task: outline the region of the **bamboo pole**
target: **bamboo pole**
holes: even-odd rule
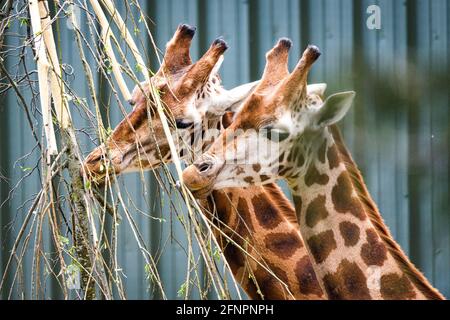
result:
[[[89,0],[99,21],[101,29],[101,33],[102,39],[104,46],[105,51],[109,59],[113,74],[115,78],[121,92],[126,101],[130,100],[131,94],[126,84],[121,72],[119,63],[118,62],[113,51],[111,42],[112,32],[107,19],[98,1],[94,0]]]
[[[116,9],[114,5],[111,0],[102,0],[102,2],[105,6],[117,25],[122,36],[130,48],[133,55],[137,63],[140,68],[138,68],[144,76],[146,82],[150,80],[149,73],[145,62],[140,54],[138,49],[132,36],[125,24],[120,14]]]
[[[52,72],[50,74],[50,78],[51,92],[57,117],[58,122],[61,128],[65,129],[69,126],[70,120],[70,116],[68,110],[67,103],[65,98],[64,87],[62,80],[60,67],[51,24],[48,6],[46,1],[39,1],[39,10],[41,19],[42,33],[49,58],[49,64],[52,68]]]
[[[29,0],[29,8],[34,40],[34,46],[36,53],[36,60],[38,72],[39,89],[41,106],[43,119],[43,123],[47,145],[48,155],[55,155],[58,153],[56,139],[51,115],[50,92],[49,85],[50,81],[49,77],[50,65],[48,61],[44,43],[42,40],[42,31],[40,15],[39,11],[38,0]]]

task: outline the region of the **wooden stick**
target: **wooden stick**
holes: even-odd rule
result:
[[[121,72],[119,63],[118,62],[113,51],[111,41],[112,32],[107,19],[99,3],[95,0],[89,0],[99,21],[101,28],[101,34],[105,49],[107,55],[110,60],[111,67],[116,80],[120,90],[126,101],[130,100],[131,94],[126,84]]]
[[[51,92],[59,125],[65,130],[71,122],[69,113],[67,108],[67,102],[65,98],[64,89],[58,57],[52,30],[48,6],[46,1],[39,1],[39,8],[41,20],[42,31],[42,35],[44,39],[46,49],[50,59],[51,71],[50,76]]]
[[[146,64],[139,52],[139,51],[131,34],[127,28],[120,14],[116,9],[113,4],[111,0],[102,0],[102,2],[105,6],[117,25],[122,36],[130,48],[133,55],[136,61],[140,68],[139,69],[143,75],[145,79],[145,81],[149,81],[150,77]]]
[[[29,9],[34,39],[34,45],[36,53],[36,59],[38,72],[39,88],[39,92],[46,140],[48,152],[49,155],[55,155],[58,153],[54,129],[51,114],[50,94],[49,83],[49,71],[50,67],[45,50],[45,45],[42,40],[42,32],[40,15],[39,11],[38,0],[29,0]]]

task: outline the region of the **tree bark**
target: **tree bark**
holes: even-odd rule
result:
[[[74,144],[71,138],[73,132],[68,132],[72,129],[70,127],[62,132],[62,136],[67,148],[68,171],[71,179],[71,199],[73,216],[74,244],[78,262],[80,266],[81,283],[84,293],[84,298],[88,300],[94,300],[96,297],[95,286],[95,282],[92,275],[93,271],[93,264],[91,259],[91,255],[89,251],[91,240],[89,229],[89,220],[88,215],[84,201],[84,186],[83,179],[80,173],[80,162],[77,158]]]

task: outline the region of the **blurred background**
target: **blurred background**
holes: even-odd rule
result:
[[[290,56],[290,67],[294,66],[308,43],[321,47],[322,56],[314,66],[309,82],[327,82],[327,94],[354,89],[357,93],[356,103],[341,125],[345,141],[362,172],[368,187],[394,237],[414,263],[446,297],[450,297],[449,126],[450,51],[450,2],[445,0],[305,0],[301,1],[237,0],[178,0],[158,1],[141,1],[141,5],[152,21],[151,29],[157,45],[162,51],[179,23],[187,23],[198,27],[190,53],[195,61],[217,36],[223,36],[229,45],[221,71],[224,86],[228,88],[261,78],[266,53],[280,37],[290,37],[294,44]],[[40,188],[39,164],[35,167],[40,155],[36,149],[26,117],[13,90],[0,95],[0,277],[4,272],[4,268],[19,228],[30,206],[30,201]],[[168,204],[172,195],[160,190],[152,173],[145,173],[145,191],[139,174],[130,174],[119,180],[120,187],[126,188],[127,202],[145,242],[157,259],[158,267],[168,298],[178,298],[186,273],[186,239],[173,210]],[[144,262],[127,224],[119,226],[118,249],[127,297],[131,299],[160,298],[150,287]],[[90,97],[70,25],[63,19],[58,31],[61,59],[66,68],[65,76],[80,97]],[[5,277],[8,284],[1,293],[0,298],[29,298],[30,276],[33,271],[33,251],[25,251],[18,281],[10,271]],[[94,72],[97,91],[103,110],[103,117],[112,128],[122,119],[122,115],[103,76]],[[85,156],[98,142],[92,123],[80,112],[72,113]],[[10,49],[19,46],[27,32],[27,25],[18,20],[11,24],[5,42]],[[24,54],[30,69],[35,68],[31,49],[7,55],[6,64],[12,74],[23,72],[24,66],[17,63],[17,57]],[[381,28],[370,30],[366,23],[371,14],[366,11],[370,5],[380,6]],[[62,295],[51,276],[44,279],[47,298],[56,299]],[[152,54],[148,38],[142,28],[142,46],[148,46],[147,60],[153,71],[158,68],[156,56]],[[133,7],[116,0],[116,5],[123,17],[133,15]],[[40,136],[42,130],[38,107],[30,114]],[[80,25],[86,34],[90,33],[86,23],[86,12],[80,12]],[[87,60],[95,72],[97,65],[88,53]],[[28,88],[21,92],[27,101],[32,98]]]

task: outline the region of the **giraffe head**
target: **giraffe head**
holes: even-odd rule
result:
[[[223,131],[206,153],[205,153],[183,172],[183,179],[186,185],[199,197],[209,193],[213,189],[220,189],[226,187],[241,187],[271,183],[281,177],[288,178],[299,174],[297,168],[302,168],[307,161],[304,155],[310,151],[297,147],[299,140],[318,134],[331,125],[339,121],[350,108],[355,92],[345,92],[332,95],[323,102],[322,98],[327,85],[319,84],[308,87],[306,83],[308,73],[312,65],[320,55],[319,49],[311,45],[306,49],[294,70],[290,74],[287,68],[288,52],[292,42],[282,38],[266,55],[266,64],[263,77],[253,93],[245,100],[230,127]]]
[[[231,90],[226,90],[221,86],[218,70],[223,60],[223,54],[227,48],[226,42],[221,37],[214,40],[209,49],[196,63],[192,63],[189,51],[195,28],[187,25],[180,25],[172,38],[167,44],[162,65],[155,75],[150,79],[150,83],[144,82],[134,88],[130,102],[134,106],[133,110],[119,123],[105,143],[93,150],[87,157],[84,163],[84,171],[97,182],[102,182],[107,173],[118,175],[125,172],[150,169],[158,167],[161,163],[170,161],[170,150],[162,123],[156,111],[156,95],[158,95],[168,118],[169,124],[175,137],[189,137],[195,125],[204,121],[206,116],[216,116],[224,114],[228,110],[234,110],[239,103],[245,99],[256,86],[256,82],[243,85]]]

